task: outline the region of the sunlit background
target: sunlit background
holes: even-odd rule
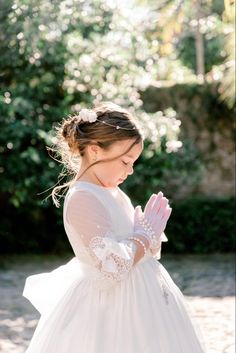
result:
[[[135,165],[135,173],[121,187],[130,197],[134,205],[145,204],[151,193],[162,190],[169,199],[173,210],[166,232],[169,240],[163,247],[161,259],[190,302],[206,333],[206,342],[209,353],[233,353],[234,270],[235,232],[234,208],[235,204],[235,138],[233,122],[235,110],[235,0],[134,0],[130,1],[120,0],[65,0],[0,0],[0,206],[1,210],[0,239],[1,265],[0,269],[1,287],[0,352],[23,353],[37,321],[37,313],[20,297],[25,277],[30,274],[53,268],[73,255],[63,228],[62,208],[56,208],[48,195],[57,182],[62,167],[49,156],[47,148],[53,146],[55,139],[52,129],[64,117],[77,112],[83,107],[90,108],[99,101],[108,100],[128,108],[135,116],[145,136],[145,150]],[[185,271],[184,261],[189,265]]]

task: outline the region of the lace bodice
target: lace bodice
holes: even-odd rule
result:
[[[88,182],[78,181],[69,190],[66,196],[64,204],[64,212],[63,216],[65,229],[69,240],[77,258],[82,262],[95,268],[103,279],[115,282],[123,280],[129,273],[133,266],[136,249],[136,244],[127,238],[133,234],[133,219],[134,209],[130,200],[126,194],[120,188],[105,188]],[[139,261],[141,262],[151,257],[149,251],[146,256]]]

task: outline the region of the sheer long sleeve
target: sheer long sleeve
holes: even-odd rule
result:
[[[67,224],[73,229],[73,233],[79,238],[81,244],[86,250],[93,264],[105,278],[117,281],[124,279],[131,269],[134,264],[134,260],[136,249],[136,245],[131,241],[127,239],[120,241],[115,240],[112,224],[108,210],[103,205],[96,196],[87,191],[80,190],[73,193],[68,199],[65,216]]]

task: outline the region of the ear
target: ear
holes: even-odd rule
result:
[[[97,145],[92,145],[92,144],[88,146],[90,152],[94,153],[98,153],[98,152],[99,149]]]
[[[98,158],[99,153],[100,155],[101,149],[101,148],[95,144],[91,144],[87,146],[87,150],[89,155],[93,157],[96,155]]]

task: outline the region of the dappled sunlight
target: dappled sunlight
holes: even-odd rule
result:
[[[163,191],[173,207],[172,220],[168,223],[166,253],[186,253],[181,255],[162,254],[161,262],[183,293],[192,312],[203,332],[208,353],[234,353],[235,274],[233,254],[222,254],[232,251],[234,223],[233,205],[234,165],[235,150],[231,124],[235,102],[235,0],[199,1],[157,0],[53,0],[12,0],[1,2],[0,41],[1,72],[0,107],[0,164],[1,190],[0,194],[2,221],[0,227],[1,252],[23,254],[27,252],[44,253],[48,255],[3,256],[0,260],[0,353],[24,353],[30,342],[40,317],[39,313],[22,294],[26,278],[31,275],[50,271],[72,259],[74,253],[62,257],[50,255],[72,251],[63,228],[62,208],[55,210],[53,203],[49,204],[45,194],[64,181],[60,169],[60,155],[52,152],[57,140],[54,129],[67,115],[77,115],[82,108],[89,109],[103,101],[111,101],[127,109],[133,115],[144,138],[144,150],[135,163],[135,173],[120,188],[131,197],[133,205],[144,205],[152,193]],[[81,149],[78,142],[75,173],[79,172],[82,159]],[[199,255],[187,255],[188,251]]]
[[[234,345],[234,311],[235,306],[234,289],[234,255],[175,255],[162,254],[162,258],[160,261],[168,271],[175,282],[183,292],[186,300],[189,305],[190,312],[194,317],[201,330],[207,349],[207,353],[233,353]],[[31,339],[39,318],[39,314],[29,301],[22,297],[22,293],[25,279],[27,276],[41,272],[47,272],[52,270],[68,261],[68,255],[65,257],[51,257],[43,255],[38,255],[31,258],[30,256],[20,256],[8,257],[3,261],[4,269],[0,270],[1,287],[0,292],[1,301],[0,306],[0,353],[24,353]]]
[[[6,317],[0,320],[0,352],[15,353],[20,353],[25,351],[38,322],[38,317],[37,319],[34,311],[33,315],[36,317],[31,319],[26,315],[15,317],[11,319],[8,318],[15,316],[11,314],[16,314],[16,308],[14,313],[6,310],[0,313],[1,317]]]
[[[235,319],[234,315],[235,311],[235,297],[231,296],[227,296],[225,297],[204,297],[206,298],[198,297],[186,297],[187,300],[201,329],[201,331],[205,340],[207,348],[207,353],[235,353]]]

